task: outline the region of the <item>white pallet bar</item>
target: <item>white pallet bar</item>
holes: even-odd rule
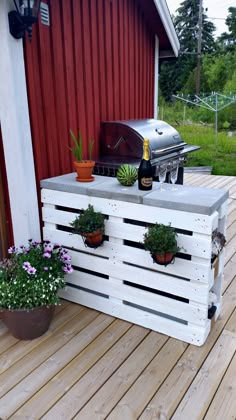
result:
[[[212,323],[208,318],[209,291],[213,291],[217,297],[215,321],[220,314],[224,259],[224,252],[220,257],[217,277],[211,263],[211,238],[214,228],[224,233],[225,229],[228,193],[223,190],[190,187],[179,185],[176,191],[171,191],[171,186],[166,185],[166,191],[160,192],[159,183],[154,183],[152,191],[146,192],[139,191],[136,185],[129,187],[122,187],[115,178],[96,176],[94,182],[88,183],[75,182],[75,173],[42,181],[42,212],[44,225],[43,232],[44,238],[59,243],[70,250],[74,272],[68,279],[67,287],[59,295],[66,299],[143,326],[184,341],[200,346],[204,343],[210,331]],[[141,244],[147,226],[156,223],[170,224],[178,231],[178,246],[184,247],[173,263],[165,267],[154,263],[149,253],[144,250]],[[101,211],[106,216],[105,229],[105,240],[101,247],[94,249],[86,247],[81,237],[72,233],[70,223],[81,210],[86,208],[91,203],[97,211]]]

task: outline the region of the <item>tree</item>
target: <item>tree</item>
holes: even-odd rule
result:
[[[226,19],[226,23],[229,29],[229,31],[233,39],[236,40],[236,7],[228,7],[230,8],[228,10],[229,14]]]
[[[228,27],[229,31],[228,33],[225,32],[221,34],[222,35],[218,38],[218,42],[219,46],[225,50],[230,51],[235,51],[236,49],[236,7],[229,7],[228,11],[228,15],[225,22]]]
[[[204,75],[207,80],[209,91],[217,91],[219,92],[224,90],[225,85],[227,81],[231,79],[236,67],[236,55],[229,52],[228,53],[214,56],[210,55],[207,55],[204,57],[202,66]]]
[[[177,9],[177,13],[174,19],[174,24],[180,43],[180,51],[183,53],[197,53],[197,48],[198,32],[199,6],[200,0],[185,0],[179,5],[181,6]],[[215,27],[213,23],[207,20],[207,15],[203,10],[202,17],[202,52],[207,53],[215,51],[215,43],[213,33],[215,31]]]
[[[160,89],[165,99],[170,99],[172,95],[182,90],[183,87],[196,66],[197,56],[198,25],[199,13],[199,4],[200,0],[183,0],[178,9],[173,21],[180,43],[180,54],[178,59],[170,61],[166,61],[161,64],[160,75]],[[202,13],[202,53],[209,53],[215,51],[216,46],[213,35],[215,28],[214,24],[208,21],[205,12]]]

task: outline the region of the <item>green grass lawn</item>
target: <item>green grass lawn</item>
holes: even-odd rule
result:
[[[188,159],[185,166],[195,167],[200,166],[212,166],[212,174],[221,175],[236,176],[236,136],[229,138],[225,132],[218,132],[218,139],[216,140],[213,128],[196,125],[185,126],[180,126],[176,127],[177,131],[179,132],[186,143],[200,146],[201,149],[188,155]]]

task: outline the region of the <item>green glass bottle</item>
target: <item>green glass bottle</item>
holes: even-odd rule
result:
[[[153,175],[153,171],[152,166],[150,161],[149,148],[149,141],[148,139],[144,139],[143,144],[143,157],[140,164],[138,171],[138,186],[139,190],[147,191],[152,189]]]

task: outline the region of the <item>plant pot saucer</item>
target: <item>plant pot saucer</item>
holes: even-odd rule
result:
[[[92,178],[82,178],[76,177],[76,180],[80,182],[90,182],[94,181],[95,177],[93,176],[90,177]]]

